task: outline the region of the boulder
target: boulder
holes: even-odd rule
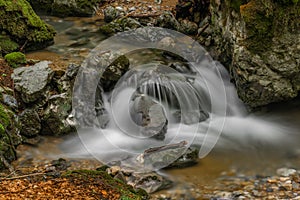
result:
[[[128,17],[122,17],[124,18],[119,18],[114,20],[107,24],[100,26],[99,31],[107,35],[111,35],[117,33],[117,32],[121,32],[133,29],[136,29],[142,26],[139,21],[136,20],[132,18]]]
[[[176,162],[186,151],[188,149],[186,141],[180,141],[182,142],[156,147],[150,148],[145,150],[144,153],[141,154],[137,156],[136,161],[144,167],[144,168],[149,169],[159,169],[167,167],[171,165],[172,167],[172,163],[176,163]]]
[[[109,6],[105,8],[103,12],[104,12],[104,21],[107,23],[111,22],[125,15],[125,13],[119,10],[112,6]]]
[[[128,71],[130,63],[129,64],[129,59],[124,55],[120,55],[110,64],[105,69],[100,80],[100,83],[104,91],[111,91],[114,87],[120,78]],[[102,59],[106,59],[105,55]]]
[[[48,104],[46,108],[44,109],[42,117],[42,129],[41,133],[43,134],[52,135],[60,135],[68,133],[75,129],[73,125],[68,119],[72,109],[72,100],[71,91],[68,92],[70,93],[63,93],[56,95],[51,96],[48,101],[47,104]]]
[[[161,104],[158,103],[150,97],[146,95],[142,94],[139,94],[135,96],[130,105],[130,113],[131,117],[135,123],[139,126],[140,126],[140,133],[145,137],[153,138],[161,140],[163,140],[167,131],[168,120],[166,116],[165,112]]]
[[[54,40],[55,33],[54,29],[43,21],[36,15],[31,6],[26,0],[20,0],[16,1],[12,0],[0,0],[0,13],[1,17],[0,22],[0,49],[2,54],[9,53],[18,49],[19,48],[30,50],[35,50],[44,48],[49,45],[53,44]]]
[[[22,99],[24,103],[31,103],[37,101],[37,100],[45,98],[48,85],[50,82],[53,76],[53,71],[49,66],[49,62],[45,61],[42,61],[30,67],[23,67],[15,69],[13,74],[12,77],[14,81],[14,84],[15,90],[19,92]]]
[[[171,187],[173,183],[165,177],[162,176],[154,172],[149,172],[145,173],[141,172],[137,172],[136,170],[129,167],[112,166],[106,169],[107,173],[111,175],[116,179],[117,179],[121,180],[127,184],[132,186],[135,189],[142,189],[146,191],[148,193],[152,193],[156,192],[160,190],[167,189]]]
[[[103,2],[103,0],[51,0],[29,0],[30,3],[35,10],[45,12],[48,14],[60,17],[76,16],[77,17],[89,17],[94,15],[99,5],[99,4]]]
[[[36,110],[34,109],[26,109],[23,111],[18,115],[21,123],[21,135],[25,136],[30,138],[31,137],[37,136],[40,132],[41,128],[41,121],[39,116]]]
[[[296,1],[253,0],[248,1],[211,1],[210,10],[211,14],[210,25],[206,30],[210,30],[211,38],[214,40],[209,43],[214,44],[209,49],[215,59],[220,60],[230,71],[232,78],[235,83],[239,97],[250,107],[254,108],[272,103],[291,99],[297,96],[300,86],[300,56],[300,51],[299,47],[300,41],[300,24],[298,18],[300,10],[300,2]],[[205,38],[209,38],[206,34]],[[201,40],[205,43],[207,41]]]
[[[155,25],[159,27],[166,28],[174,30],[180,30],[180,24],[172,13],[168,11],[166,11],[156,19],[156,21]]]

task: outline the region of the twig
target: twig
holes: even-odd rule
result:
[[[16,176],[8,178],[1,178],[0,181],[5,180],[13,180],[17,179],[30,177],[35,176],[44,175],[47,173],[41,172],[39,173],[28,174],[26,175]]]
[[[22,47],[20,47],[19,51],[22,52],[26,45],[27,45],[28,41],[27,39],[24,44],[23,43]]]

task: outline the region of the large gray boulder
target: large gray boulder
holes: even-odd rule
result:
[[[27,67],[23,67],[15,69],[13,74],[12,76],[14,83],[15,90],[19,92],[24,103],[31,103],[37,101],[37,100],[45,98],[46,92],[49,84],[53,76],[53,71],[49,66],[49,62],[47,61],[43,61],[38,63],[33,66]]]
[[[247,1],[220,1],[216,0],[211,2],[210,8],[211,16],[211,22],[209,27],[205,26],[202,30],[199,40],[206,44],[205,38],[214,38],[210,43],[215,45],[209,48],[213,56],[227,66],[236,85],[239,97],[250,107],[256,107],[266,105],[273,102],[277,102],[291,99],[297,96],[300,86],[300,47],[300,27],[299,18],[294,16],[299,16],[300,6],[300,2],[296,1],[255,0]]]

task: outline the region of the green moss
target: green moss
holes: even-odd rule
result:
[[[6,54],[17,50],[19,47],[19,45],[15,42],[11,40],[8,36],[4,35],[0,35],[0,50],[2,54]]]
[[[0,126],[0,135],[4,135],[5,131],[5,129],[3,125],[1,123]]]
[[[246,28],[248,37],[245,41],[245,44],[251,52],[262,52],[268,49],[272,43],[273,37],[282,35],[286,32],[292,32],[299,31],[299,21],[298,17],[300,13],[299,4],[295,5],[292,1],[284,1],[290,3],[286,5],[281,5],[282,1],[266,0],[252,0],[246,4],[240,6],[240,13],[245,23]]]
[[[44,42],[46,43],[52,41],[55,34],[54,29],[42,21],[35,13],[28,2],[25,0],[0,0],[0,13],[1,17],[0,22],[0,28],[10,35],[18,44],[22,45],[26,44],[25,47],[33,46],[37,44],[36,50],[40,44]]]
[[[10,125],[10,119],[6,111],[5,112],[5,107],[4,109],[3,105],[0,104],[0,124],[3,125],[1,126],[5,128]]]
[[[10,53],[6,55],[5,55],[4,59],[6,60],[8,64],[14,68],[16,68],[20,66],[20,64],[25,64],[26,62],[26,58],[24,54],[20,52],[12,52],[14,53]]]
[[[121,199],[128,200],[126,199],[138,200],[147,199],[148,195],[145,191],[140,189],[136,191],[130,186],[117,179],[112,178],[111,176],[104,171],[100,170],[75,170],[73,171],[69,171],[64,174],[63,177],[69,178],[74,177],[85,179],[93,178],[97,178],[99,180],[103,183],[109,185],[111,189],[112,188],[119,192],[121,195]]]

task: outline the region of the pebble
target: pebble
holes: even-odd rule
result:
[[[278,175],[286,177],[289,176],[294,175],[298,172],[294,169],[286,168],[281,168],[276,171]]]

